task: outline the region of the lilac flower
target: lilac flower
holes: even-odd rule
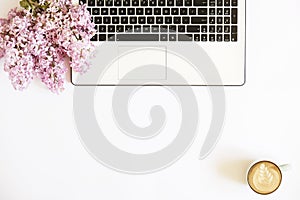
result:
[[[95,48],[89,39],[95,34],[94,25],[90,20],[90,15],[85,5],[73,5],[71,0],[23,0],[19,3],[26,9],[12,9],[8,14],[8,19],[0,19],[0,58],[5,58],[4,69],[8,74],[12,84],[15,89],[20,90],[26,89],[34,78],[39,78],[52,92],[58,93],[64,89],[65,75],[68,69],[65,65],[65,58],[69,57],[70,62],[69,65],[74,71],[82,73],[86,72],[90,66],[87,62]]]

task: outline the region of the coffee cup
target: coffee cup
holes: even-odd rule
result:
[[[274,192],[280,187],[282,180],[282,171],[287,169],[290,166],[287,164],[278,166],[278,165],[270,161],[266,160],[261,160],[251,165],[247,173],[247,182],[251,189],[255,192],[259,194],[264,195],[270,194]]]

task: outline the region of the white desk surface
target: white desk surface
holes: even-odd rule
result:
[[[300,146],[300,59],[300,0],[268,0],[264,1],[252,0],[247,2],[247,84],[243,87],[231,87],[225,88],[227,103],[226,120],[222,137],[213,153],[203,161],[197,160],[205,133],[201,133],[187,153],[177,162],[169,168],[153,174],[143,175],[131,175],[121,174],[104,167],[93,159],[83,147],[74,126],[72,108],[74,87],[67,83],[65,92],[59,96],[51,94],[43,85],[35,80],[25,92],[14,91],[3,69],[3,61],[1,61],[0,82],[0,200],[64,200],[68,199],[77,200],[87,199],[92,200],[104,199],[109,200],[125,199],[132,200],[164,200],[168,199],[179,200],[219,199],[244,200],[262,199],[283,200],[300,200],[300,158],[299,154]],[[257,195],[245,185],[245,174],[250,162],[262,158],[269,158],[278,163],[292,163],[292,169],[284,174],[282,186],[273,194],[266,196]],[[1,18],[5,16],[8,10],[18,4],[18,0],[2,0],[0,9]],[[206,88],[195,88],[200,102]],[[107,93],[114,88],[106,88]],[[135,105],[142,108],[141,102]],[[199,107],[205,107],[204,101]],[[203,109],[204,116],[207,110]]]

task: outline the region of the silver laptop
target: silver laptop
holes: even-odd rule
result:
[[[188,85],[211,85],[240,86],[245,83],[245,18],[246,0],[80,0],[80,4],[87,4],[87,8],[91,14],[97,33],[91,40],[96,44],[96,55],[91,61],[91,69],[85,74],[81,75],[71,71],[71,80],[74,85]],[[205,73],[214,67],[212,71],[217,74],[218,78],[207,78]]]

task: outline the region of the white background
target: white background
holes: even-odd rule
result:
[[[237,199],[250,200],[257,199],[296,200],[300,199],[300,157],[298,153],[300,149],[300,77],[300,49],[300,2],[296,0],[268,0],[262,1],[252,0],[247,2],[247,84],[243,87],[229,87],[225,88],[227,100],[226,106],[227,110],[225,123],[222,137],[213,153],[202,162],[197,159],[206,131],[199,131],[199,135],[189,151],[176,163],[170,167],[157,173],[140,176],[121,174],[104,167],[92,158],[83,147],[76,132],[73,120],[73,93],[74,87],[67,83],[65,92],[59,96],[51,94],[43,85],[35,80],[25,92],[14,91],[3,69],[3,60],[0,64],[1,68],[0,75],[0,200],[64,200],[68,199],[77,200],[87,199],[92,200],[106,199],[111,200],[123,199],[134,200],[172,199],[177,200],[187,199],[191,200],[206,199]],[[253,160],[267,158],[279,163],[292,163],[292,169],[284,174],[283,184],[276,192],[268,196],[260,196],[251,191],[245,183],[245,177],[246,169]],[[206,98],[206,88],[194,88],[198,98],[201,115],[209,115],[209,102]],[[17,5],[17,0],[1,0],[0,14],[3,18],[9,9]],[[143,101],[137,96],[135,106],[143,109]],[[208,120],[200,116],[205,128]],[[107,93],[111,92],[114,88],[106,88]],[[141,123],[147,123],[147,119],[141,119]],[[156,99],[154,92],[151,98]],[[165,111],[172,112],[172,108]],[[151,99],[148,94],[145,98]],[[134,119],[135,113],[131,113]],[[177,115],[172,113],[167,115]]]

